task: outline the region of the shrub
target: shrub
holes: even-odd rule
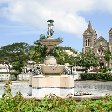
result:
[[[82,73],[80,74],[81,80],[101,80],[112,81],[112,74],[110,73]]]
[[[5,86],[5,92],[2,98],[0,98],[0,112],[111,112],[112,110],[112,96],[105,96],[105,97],[98,100],[94,100],[94,101],[89,99],[87,100],[83,100],[79,102],[77,102],[73,99],[75,98],[67,98],[63,99],[54,95],[47,96],[44,98],[40,100],[33,98],[28,99],[24,98],[20,92],[17,92],[16,96],[13,97],[11,94],[10,84],[12,83],[8,82]]]

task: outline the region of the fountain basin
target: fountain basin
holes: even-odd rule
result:
[[[42,66],[41,64],[42,73],[45,75],[59,75],[63,74],[64,70],[64,65],[47,65],[43,64]]]
[[[61,43],[63,41],[58,40],[60,39],[47,38],[48,39],[44,39],[39,42],[43,45],[50,46],[52,46],[53,47]]]

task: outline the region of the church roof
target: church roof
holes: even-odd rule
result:
[[[107,40],[106,40],[101,36],[96,40],[95,44],[99,42],[103,42],[108,43]]]
[[[103,41],[107,42],[107,40],[106,40],[101,36],[96,40]]]
[[[84,31],[83,35],[89,35],[97,32],[94,30],[93,29],[90,21],[89,21],[87,30]]]
[[[98,45],[100,50],[101,48],[99,47],[104,46],[102,47],[107,47],[108,45],[107,39],[106,41],[101,35],[96,41],[94,44],[94,48],[98,48]]]

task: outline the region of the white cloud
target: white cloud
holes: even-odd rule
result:
[[[55,23],[55,30],[57,30],[69,33],[73,33],[78,35],[82,35],[83,32],[87,25],[85,18],[84,18],[78,14],[81,12],[83,12],[95,10],[99,9],[100,10],[104,10],[104,8],[109,11],[111,11],[112,7],[112,1],[110,0],[0,0],[0,3],[4,3],[2,2],[8,3],[8,7],[3,8],[2,10],[5,15],[6,16],[12,20],[16,21],[25,22],[40,29],[43,29],[47,27],[46,22],[49,19],[54,19]],[[98,7],[98,5],[100,2],[100,7]]]
[[[99,0],[98,4],[101,4],[100,7],[97,8],[108,13],[111,13],[112,15],[112,0]]]

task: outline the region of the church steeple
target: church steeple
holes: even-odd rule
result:
[[[88,29],[89,30],[93,30],[92,27],[91,22],[89,21],[87,30]]]
[[[87,29],[84,31],[83,35],[86,35],[90,34],[90,35],[97,32],[94,30],[93,29],[90,21],[89,21]]]
[[[96,41],[97,36],[96,32],[92,27],[91,22],[89,21],[87,29],[84,31],[83,36],[83,50],[84,52],[88,50],[88,49],[92,49],[93,48]]]

